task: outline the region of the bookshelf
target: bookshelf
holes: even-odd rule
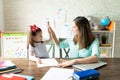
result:
[[[100,45],[101,57],[106,57],[111,58],[109,57],[113,58],[114,56],[115,40],[115,21],[114,23],[113,27],[114,26],[112,30],[100,30],[92,31],[94,35],[95,33],[95,36],[99,39],[100,43]],[[102,41],[102,36],[106,36],[107,38],[106,43],[103,44]]]

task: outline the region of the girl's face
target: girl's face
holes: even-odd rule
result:
[[[79,31],[77,26],[74,21],[73,24],[72,30],[74,35],[77,35]]]
[[[42,41],[42,32],[38,32],[36,36],[33,36],[33,40],[35,41],[39,41],[37,42]]]

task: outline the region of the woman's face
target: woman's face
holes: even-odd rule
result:
[[[78,29],[77,25],[76,25],[74,21],[73,24],[72,30],[74,35],[77,35],[79,30]]]
[[[42,32],[38,32],[36,36],[33,36],[33,40],[36,41],[42,41]]]

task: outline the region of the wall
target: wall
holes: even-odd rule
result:
[[[116,33],[115,50],[115,57],[120,57],[120,53],[119,55],[120,49],[120,41],[119,43],[120,37],[120,23],[119,25],[120,19],[120,4],[120,0],[9,0],[4,0],[4,9],[5,17],[5,30],[12,30],[10,31],[17,30],[17,31],[19,30],[21,31],[28,30],[28,26],[31,24],[34,24],[41,25],[41,22],[44,18],[49,17],[54,17],[56,9],[60,8],[65,9],[67,13],[66,14],[66,22],[71,23],[72,20],[77,16],[93,16],[99,19],[104,16],[109,16],[111,20],[113,20],[117,21],[116,29]],[[117,42],[117,46],[116,44]]]
[[[4,22],[3,9],[3,0],[0,0],[0,30],[4,30]]]
[[[0,31],[3,31],[4,29],[4,22],[3,9],[3,0],[0,0]],[[0,57],[1,55],[1,38],[0,40]]]

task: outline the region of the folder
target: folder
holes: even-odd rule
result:
[[[73,78],[76,80],[93,80],[94,79],[95,80],[97,78],[99,78],[97,77],[101,74],[96,70],[92,69],[87,69],[89,70],[86,70],[82,71],[84,70],[78,71],[73,73]]]
[[[20,74],[10,74],[14,76],[23,77],[27,79],[25,80],[34,80],[34,77],[32,76]]]
[[[26,78],[17,76],[15,76],[8,74],[4,74],[0,75],[0,80],[26,80]]]

